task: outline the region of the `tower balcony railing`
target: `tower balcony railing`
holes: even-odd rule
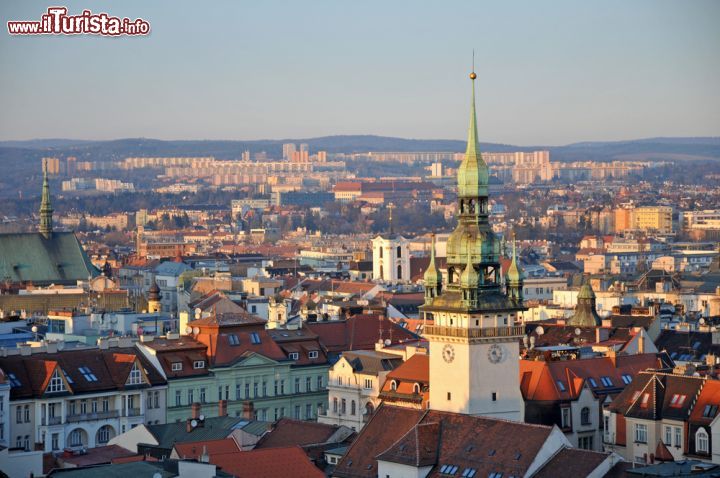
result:
[[[455,337],[466,338],[488,338],[511,337],[521,337],[525,332],[524,326],[509,326],[486,328],[469,328],[445,326],[433,325],[426,325],[424,331],[424,335],[431,335]]]

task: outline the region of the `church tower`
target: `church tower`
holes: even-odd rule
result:
[[[474,81],[477,75],[473,72],[470,76],[472,83],[472,101],[466,154],[458,170],[458,223],[447,242],[447,285],[436,297],[426,292],[425,304],[420,307],[423,317],[433,319],[433,325],[425,325],[425,335],[430,344],[430,408],[437,410],[523,421],[524,405],[519,386],[519,343],[524,332],[519,313],[525,310],[520,292],[512,292],[521,282],[513,281],[512,286],[504,287],[500,263],[500,241],[495,235],[489,223],[488,198],[489,168],[480,155],[477,133]]]
[[[373,279],[393,284],[410,282],[410,265],[409,242],[406,238],[393,232],[392,221],[392,211],[395,207],[392,203],[388,205],[389,215],[389,232],[385,235],[378,235],[372,240],[373,256]]]
[[[48,177],[47,172],[47,163],[45,159],[42,160],[43,176],[42,196],[40,210],[40,222],[39,231],[46,239],[50,239],[52,237],[53,227],[52,219],[53,209],[50,202],[50,194]]]

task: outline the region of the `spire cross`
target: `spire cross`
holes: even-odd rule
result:
[[[396,206],[391,202],[392,203],[389,203],[387,207],[389,211],[389,233],[393,235],[393,223],[392,225],[393,217],[393,210]]]

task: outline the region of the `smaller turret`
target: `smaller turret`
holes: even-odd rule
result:
[[[588,281],[585,281],[579,290],[575,312],[571,319],[568,321],[568,325],[575,326],[597,326],[601,325],[602,321],[596,310],[596,296],[591,286]]]
[[[442,288],[442,275],[437,268],[435,256],[435,234],[433,233],[431,237],[431,254],[429,263],[424,275],[425,297],[425,303],[431,303],[433,298],[441,294]]]
[[[523,285],[522,270],[517,262],[516,245],[515,241],[513,239],[513,245],[512,260],[506,275],[507,293],[510,298],[521,303],[523,299]]]
[[[148,304],[148,312],[151,313],[161,312],[162,310],[160,288],[154,280],[148,292],[147,300]]]
[[[472,263],[472,255],[469,247],[466,254],[467,258],[467,262],[460,277],[460,285],[462,292],[462,299],[464,304],[469,307],[476,307],[477,303],[479,282],[479,276]]]

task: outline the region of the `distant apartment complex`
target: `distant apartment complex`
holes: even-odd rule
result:
[[[672,233],[673,229],[672,218],[673,212],[673,208],[669,206],[645,206],[647,207],[625,208],[620,208],[615,210],[615,232],[622,232],[629,229],[648,231],[652,231],[662,233]]]
[[[123,182],[119,180],[102,178],[89,179],[83,178],[73,178],[62,182],[62,191],[69,191],[92,190],[104,192],[133,192],[135,189],[133,183]]]

